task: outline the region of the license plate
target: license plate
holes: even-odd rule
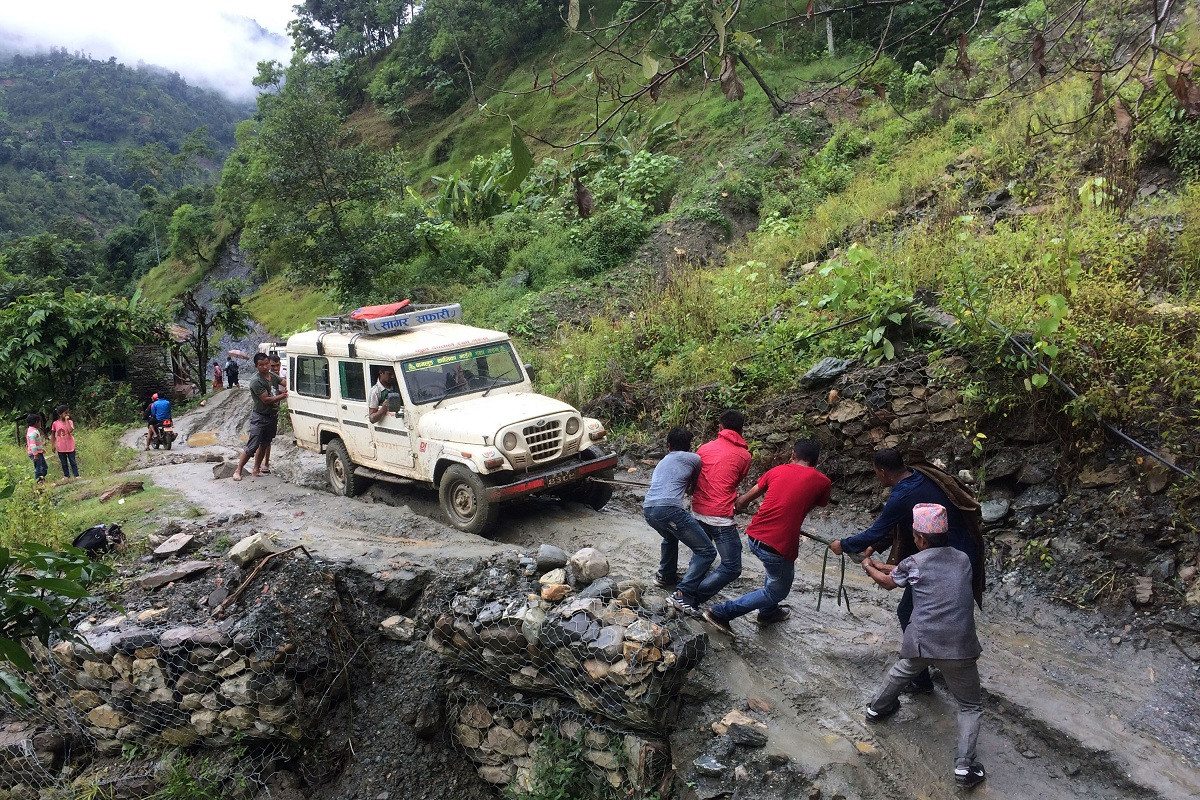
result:
[[[566,472],[553,474],[545,478],[545,486],[551,487],[571,482],[578,477],[576,470],[571,470]]]

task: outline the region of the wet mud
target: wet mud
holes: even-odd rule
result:
[[[1015,572],[993,574],[978,625],[985,650],[979,662],[987,705],[978,752],[989,777],[972,795],[983,798],[1200,798],[1200,667],[1173,643],[1170,632],[1066,606],[1041,596]],[[714,647],[693,678],[696,685],[672,739],[675,765],[684,779],[712,741],[711,722],[754,697],[769,704],[767,753],[783,756],[828,798],[949,798],[961,795],[951,779],[955,733],[953,700],[942,685],[931,695],[904,698],[902,710],[885,724],[867,726],[862,712],[900,645],[895,609],[899,596],[876,588],[855,564],[846,565],[849,610],[835,601],[840,563],[831,557],[820,611],[816,610],[824,547],[812,542],[801,547],[789,621],[767,629],[745,619],[734,622],[735,638],[709,631]],[[496,531],[487,540],[445,526],[433,490],[375,485],[361,498],[339,498],[318,487],[324,460],[278,440],[273,458],[277,474],[238,482],[212,479],[212,464],[189,461],[173,463],[162,453],[145,456],[141,468],[156,484],[177,492],[214,515],[261,511],[283,545],[302,544],[322,557],[374,570],[400,560],[457,570],[506,548],[532,548],[546,541],[567,550],[593,545],[609,556],[615,576],[649,579],[658,561],[658,537],[639,517],[636,494],[624,491],[602,512],[546,497],[507,506]],[[222,392],[197,412],[178,421],[184,440],[204,447],[178,446],[173,456],[197,453],[236,456],[249,399],[235,392]],[[860,529],[869,517],[841,508],[815,512],[806,528],[827,539]],[[762,580],[756,560],[746,554],[744,576],[725,593],[748,591]],[[776,796],[751,781],[738,797]]]

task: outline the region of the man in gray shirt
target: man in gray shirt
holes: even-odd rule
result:
[[[690,616],[698,617],[700,613],[696,603],[696,590],[716,557],[716,549],[704,530],[687,509],[687,495],[694,486],[701,464],[700,456],[691,451],[692,432],[674,427],[667,434],[668,452],[655,468],[643,505],[644,518],[662,537],[659,569],[654,581],[665,589],[676,585],[676,591],[668,597],[668,602]],[[679,546],[681,542],[692,551],[692,557],[683,578],[676,583]]]
[[[880,722],[900,709],[900,692],[915,675],[931,665],[938,667],[958,705],[955,780],[963,788],[973,788],[986,778],[984,767],[975,758],[982,711],[980,683],[977,662],[981,649],[975,628],[971,560],[966,554],[948,546],[948,521],[945,506],[923,502],[913,507],[913,533],[918,552],[893,566],[866,559],[862,563],[867,574],[882,588],[911,587],[913,594],[913,611],[910,623],[905,630],[899,660],[891,667],[879,692],[866,711],[867,722]]]

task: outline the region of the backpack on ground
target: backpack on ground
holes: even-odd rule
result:
[[[87,552],[89,556],[94,559],[124,544],[126,537],[119,525],[111,524],[100,524],[87,529],[80,534],[73,540],[72,545]]]

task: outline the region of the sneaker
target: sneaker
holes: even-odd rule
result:
[[[734,636],[734,633],[728,621],[715,616],[710,609],[703,610],[703,619],[727,635]]]
[[[968,789],[973,788],[984,781],[986,778],[984,767],[979,763],[975,763],[969,767],[960,767],[956,768],[954,774],[956,783],[961,787]]]
[[[701,613],[699,609],[685,599],[681,592],[676,591],[667,598],[667,602],[676,609],[688,616],[693,617],[700,617]]]
[[[677,580],[673,579],[669,580],[665,579],[660,575],[656,574],[654,577],[654,584],[658,587],[664,589],[672,589],[677,585]]]
[[[902,694],[914,695],[932,694],[934,690],[933,681],[926,676],[926,681],[912,680],[901,689]]]
[[[789,607],[780,605],[778,609],[774,614],[766,615],[761,611],[756,615],[757,623],[761,626],[773,625],[786,620],[790,617],[791,611]]]
[[[901,705],[900,701],[896,699],[889,705],[877,708],[872,705],[868,705],[865,716],[868,723],[876,723],[881,722],[893,715],[900,709]]]

